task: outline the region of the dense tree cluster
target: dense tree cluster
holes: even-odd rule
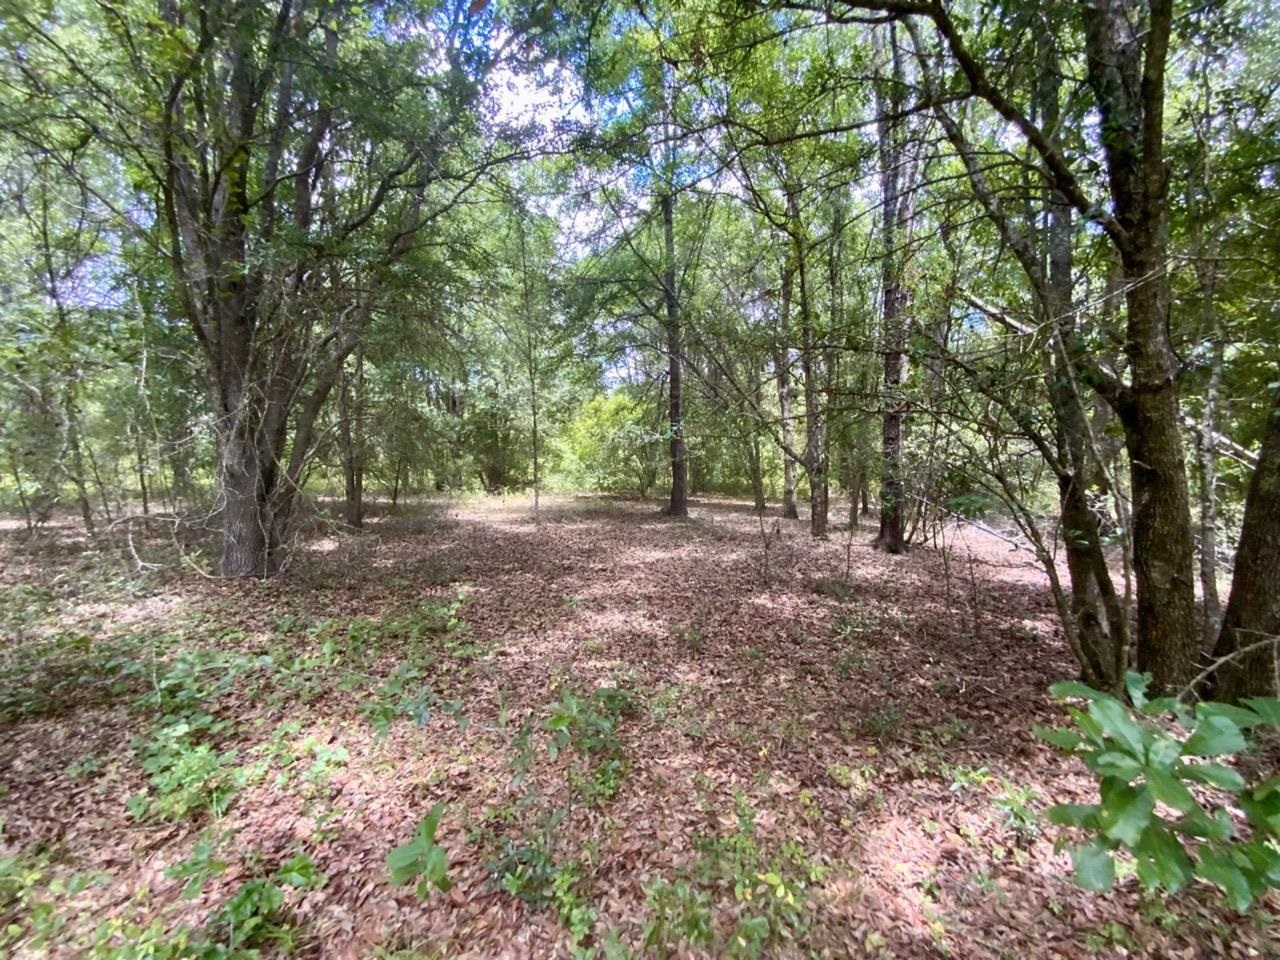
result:
[[[855,515],[879,509],[878,546],[899,553],[959,516],[998,515],[1032,544],[1050,579],[1065,634],[1089,683],[1118,690],[1130,662],[1173,690],[1204,674],[1225,698],[1273,690],[1280,619],[1280,340],[1275,47],[1279,23],[1271,2],[1176,5],[1160,0],[1030,3],[911,0],[577,4],[314,0],[58,0],[0,18],[0,417],[5,499],[38,526],[63,502],[95,537],[140,514],[215,526],[221,575],[268,575],[284,567],[305,496],[341,491],[341,520],[361,527],[366,493],[391,501],[432,490],[534,491],[555,487],[665,496],[671,517],[687,516],[692,494],[745,495],[792,518],[806,498],[812,535],[827,537],[837,493]]]

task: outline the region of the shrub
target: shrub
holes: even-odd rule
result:
[[[1248,730],[1280,726],[1280,701],[1255,697],[1238,706],[1203,701],[1192,708],[1172,697],[1146,698],[1147,679],[1130,671],[1125,680],[1132,706],[1075,681],[1057,684],[1050,689],[1056,696],[1083,699],[1088,708],[1068,707],[1072,729],[1035,728],[1040,737],[1066,753],[1080,758],[1099,781],[1099,803],[1055,805],[1046,813],[1052,822],[1080,830],[1088,839],[1072,848],[1075,879],[1084,888],[1104,892],[1115,883],[1117,853],[1131,855],[1140,881],[1146,889],[1174,892],[1196,879],[1220,887],[1235,910],[1245,911],[1266,889],[1280,887],[1280,775],[1250,783],[1238,771],[1213,758],[1232,758],[1249,749]],[[1248,825],[1243,831],[1229,810],[1242,810]]]

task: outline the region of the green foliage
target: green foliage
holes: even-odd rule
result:
[[[189,900],[200,895],[207,880],[224,872],[229,864],[215,856],[217,844],[216,839],[206,833],[198,837],[191,856],[185,860],[177,862],[166,869],[165,874],[168,878],[186,880],[181,896]]]
[[[1224,761],[1249,749],[1248,732],[1257,728],[1280,727],[1280,702],[1256,697],[1239,706],[1205,702],[1190,708],[1173,697],[1146,698],[1147,679],[1130,671],[1125,680],[1132,707],[1110,695],[1072,681],[1051,687],[1055,695],[1086,700],[1087,708],[1069,707],[1072,728],[1036,728],[1037,735],[1066,753],[1079,757],[1099,781],[1099,803],[1055,805],[1046,814],[1053,823],[1080,830],[1089,839],[1072,847],[1076,881],[1084,888],[1100,892],[1112,888],[1116,877],[1115,855],[1122,852],[1133,857],[1139,880],[1146,889],[1175,892],[1197,878],[1220,888],[1233,908],[1244,912],[1266,889],[1280,887],[1280,776],[1251,783]],[[1231,813],[1235,807],[1244,813],[1249,830],[1241,830]]]
[[[713,944],[715,935],[708,893],[683,880],[672,882],[659,878],[645,887],[645,906],[649,917],[644,926],[644,947],[665,958],[676,951],[682,942],[694,947],[706,948]]]
[[[140,819],[178,820],[204,810],[214,817],[225,815],[235,791],[244,783],[244,773],[234,765],[238,755],[236,750],[219,751],[208,742],[199,742],[198,737],[212,729],[212,719],[204,715],[191,721],[181,720],[161,727],[152,738],[141,746],[141,766],[149,776],[150,791],[133,795],[128,802],[129,813]]]
[[[436,696],[429,686],[419,682],[423,675],[422,671],[410,663],[404,662],[399,664],[393,674],[374,691],[373,698],[360,704],[360,712],[370,721],[378,737],[385,736],[396,719],[409,718],[419,726],[423,726],[429,721],[431,708],[436,702]]]
[[[633,694],[622,687],[598,687],[589,697],[581,698],[568,689],[562,694],[562,699],[550,705],[551,714],[543,726],[551,735],[547,748],[551,758],[555,759],[565,747],[571,746],[587,757],[600,754],[615,754],[622,749],[615,732],[620,719],[632,709]]]
[[[386,858],[387,869],[394,884],[403,885],[417,881],[416,891],[420,898],[425,899],[433,888],[445,893],[453,886],[448,878],[448,858],[446,850],[435,841],[440,821],[445,811],[445,803],[437,803],[418,824],[412,840],[393,849]]]
[[[1004,814],[1004,826],[1011,830],[1019,839],[1028,840],[1039,834],[1039,816],[1035,805],[1040,796],[1035,789],[1024,786],[1016,786],[1002,778],[1002,789],[994,801],[994,806]]]
[[[743,793],[735,795],[735,828],[724,833],[699,837],[694,842],[699,855],[686,876],[650,886],[647,901],[651,914],[646,926],[646,945],[664,954],[676,950],[681,939],[695,946],[710,946],[715,937],[709,914],[712,890],[730,895],[734,904],[732,933],[719,947],[724,955],[743,957],[759,956],[768,946],[794,942],[807,928],[807,887],[825,876],[825,868],[809,859],[802,847],[788,840],[776,851],[765,847],[758,834],[756,811]]]
[[[561,924],[565,927],[570,936],[570,948],[576,955],[585,953],[582,945],[590,937],[599,915],[581,889],[581,872],[577,864],[569,864],[556,869],[551,878],[551,903]]]
[[[662,437],[657,428],[657,415],[651,404],[639,400],[625,392],[619,391],[608,395],[593,397],[580,407],[576,417],[568,427],[565,441],[568,448],[565,470],[569,481],[577,486],[611,492],[635,492],[644,498],[655,485],[663,462]]]

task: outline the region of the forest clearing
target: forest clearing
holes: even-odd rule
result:
[[[137,582],[63,524],[56,541],[29,550],[9,531],[4,540],[5,627],[28,639],[5,652],[1,706],[5,784],[0,813],[10,850],[0,882],[22,891],[5,918],[11,950],[59,954],[72,944],[135,945],[133,956],[176,956],[180,930],[197,931],[233,894],[303,855],[306,880],[239,945],[332,957],[553,957],[592,947],[602,956],[1108,957],[1274,956],[1280,943],[1270,906],[1246,920],[1195,893],[1144,896],[1132,879],[1103,899],[1077,888],[1041,814],[1048,803],[1087,799],[1094,787],[1081,766],[1034,738],[1031,722],[1059,723],[1064,709],[1045,690],[1071,668],[1042,575],[1027,555],[977,530],[951,538],[949,578],[941,549],[888,558],[868,547],[869,527],[816,543],[797,521],[776,521],[767,577],[759,525],[749,502],[694,501],[691,521],[669,521],[644,501],[555,498],[535,526],[525,498],[379,508],[358,537],[330,530],[307,545],[283,581],[214,581],[193,572]],[[390,881],[386,857],[437,803],[451,887],[424,899]],[[216,773],[149,787],[145,760],[167,721],[203,716]],[[555,753],[556,722],[574,702],[586,716],[618,722],[590,748],[575,739]],[[186,806],[178,819],[130,815],[137,797]]]
[[[1280,955],[1280,0],[0,0],[0,955],[128,960],[327,958],[1208,958]]]

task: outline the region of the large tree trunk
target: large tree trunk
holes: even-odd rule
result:
[[[250,440],[233,434],[220,441],[218,486],[221,499],[221,555],[218,572],[225,577],[263,576],[273,571],[274,564],[268,550],[272,520],[267,511],[268,496],[264,486],[258,447]]]
[[[1125,429],[1133,502],[1134,573],[1137,592],[1137,669],[1151,672],[1157,689],[1178,689],[1193,678],[1198,666],[1201,633],[1194,597],[1194,545],[1177,387],[1178,364],[1169,337],[1170,293],[1166,259],[1168,174],[1163,154],[1164,73],[1173,14],[1171,0],[1101,0],[1083,7],[1088,77],[1098,105],[1116,226],[1108,228],[1119,252],[1126,289],[1127,322],[1125,344],[1131,384],[1112,398]]]
[[[1277,649],[1280,639],[1280,390],[1276,390],[1276,401],[1249,487],[1229,599],[1213,657],[1226,659],[1214,676],[1212,695],[1230,701],[1249,696],[1277,696]]]
[[[674,198],[669,190],[660,198],[664,248],[663,291],[665,307],[668,371],[671,486],[670,499],[666,512],[670,517],[679,518],[688,517],[688,471],[683,422],[683,367],[679,304],[677,292],[674,234]]]
[[[1159,689],[1172,689],[1188,682],[1195,673],[1200,650],[1200,632],[1194,594],[1194,544],[1173,357],[1165,332],[1168,319],[1167,285],[1161,254],[1158,264],[1145,256],[1126,266],[1130,334],[1125,345],[1133,373],[1133,385],[1121,410],[1129,459],[1133,501],[1134,559],[1138,626],[1137,669],[1151,672]]]
[[[905,398],[902,387],[906,371],[907,318],[905,314],[908,298],[902,275],[905,256],[900,249],[911,218],[910,191],[904,191],[906,153],[899,129],[901,121],[889,119],[901,97],[902,66],[893,28],[890,24],[888,42],[893,78],[892,86],[886,96],[885,83],[875,84],[878,116],[881,204],[881,304],[883,335],[882,434],[881,438],[882,468],[880,498],[880,528],[873,545],[895,555],[905,550],[906,495],[902,461]]]

